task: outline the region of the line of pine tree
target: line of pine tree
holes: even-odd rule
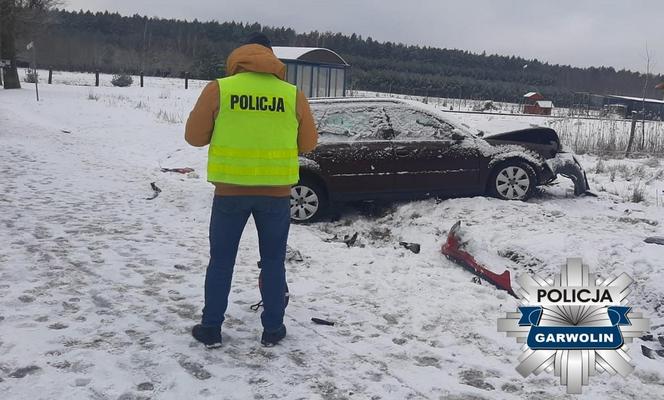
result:
[[[186,70],[193,78],[210,79],[222,76],[225,58],[250,32],[263,31],[272,39],[273,45],[327,47],[337,52],[352,65],[350,87],[355,89],[440,97],[487,99],[520,103],[523,94],[529,91],[539,91],[560,106],[571,106],[575,100],[574,92],[642,96],[644,74],[609,67],[583,68],[548,63],[511,56],[476,54],[467,51],[407,45],[376,41],[369,37],[326,32],[297,33],[292,29],[233,22],[207,22],[149,18],[138,15],[127,17],[115,13],[53,10],[45,22],[44,33],[38,40],[41,64],[64,70],[138,73],[143,70],[147,75],[180,77]],[[21,50],[28,39],[19,37],[17,48]],[[649,88],[648,97],[661,95],[653,88]],[[651,82],[661,82],[664,76],[650,77]],[[18,55],[27,60],[27,54]]]

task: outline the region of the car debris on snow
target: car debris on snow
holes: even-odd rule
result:
[[[359,234],[357,233],[359,232],[355,232],[352,236],[348,235],[345,235],[343,240],[345,244],[349,247],[352,247],[356,242]]]
[[[401,241],[400,243],[399,241],[399,245],[407,249],[416,254],[420,253],[421,248],[420,244],[416,243],[405,242]]]
[[[161,168],[160,171],[163,172],[172,172],[182,174],[188,174],[195,171],[193,168],[187,167],[183,167],[185,168]]]
[[[458,221],[450,230],[446,241],[441,248],[441,252],[449,259],[457,263],[466,269],[500,289],[506,291],[512,296],[517,297],[511,286],[510,272],[507,270],[500,274],[495,273],[477,262],[471,254],[464,250],[460,231],[461,221]]]
[[[653,350],[648,347],[644,345],[641,345],[642,354],[647,357],[651,359],[656,359],[655,353],[654,350]]]
[[[648,237],[643,241],[646,243],[653,244],[664,245],[664,236],[651,236],[653,237]]]
[[[335,324],[335,323],[330,321],[314,317],[313,316],[310,320],[316,324],[321,325],[330,326],[334,326]]]
[[[152,200],[159,196],[162,190],[154,183],[156,182],[151,182],[150,184],[151,188],[153,191],[153,195],[150,197],[146,198],[146,200]]]
[[[349,248],[355,245],[355,244],[360,233],[356,232],[352,235],[347,235],[349,234],[344,235],[343,239],[338,238],[337,234],[330,238],[323,239],[324,242],[329,242],[327,243],[334,242],[345,243]]]

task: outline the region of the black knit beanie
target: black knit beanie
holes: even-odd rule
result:
[[[246,40],[244,44],[257,44],[261,45],[270,49],[272,49],[270,40],[267,36],[262,33],[258,32],[254,32],[249,35]]]

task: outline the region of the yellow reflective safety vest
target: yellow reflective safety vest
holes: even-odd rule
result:
[[[296,184],[299,178],[298,148],[297,144],[298,126],[296,106],[297,100],[297,90],[295,86],[281,80],[272,74],[251,72],[245,72],[218,80],[220,92],[220,108],[215,124],[208,152],[208,181],[248,186],[282,186]]]

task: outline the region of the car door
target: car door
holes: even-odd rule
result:
[[[376,193],[392,191],[393,185],[392,166],[393,154],[389,128],[386,116],[380,104],[366,104],[330,103],[313,109],[317,119],[319,134],[319,145],[311,156],[319,165],[328,183],[328,189],[334,197],[346,199],[370,198]]]
[[[480,152],[474,144],[474,138],[461,131],[449,123],[433,115],[404,104],[398,104],[384,108],[394,131],[393,145],[395,161],[394,168],[394,184],[396,192],[415,192],[423,194],[440,194],[459,195],[476,192],[480,183]]]

